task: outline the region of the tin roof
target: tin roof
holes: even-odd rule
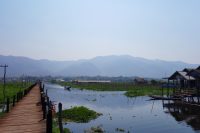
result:
[[[177,71],[169,77],[169,80],[177,79],[190,80],[195,80],[195,78],[186,74],[188,73],[184,71]]]

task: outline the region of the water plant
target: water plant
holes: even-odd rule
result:
[[[137,88],[139,89],[129,90],[123,94],[126,95],[128,97],[145,96],[148,95],[161,95],[162,93],[162,89],[158,88],[154,89],[150,88]],[[165,89],[167,88],[163,89],[163,93],[164,95],[167,94],[167,89]],[[169,93],[173,92],[172,91],[172,89],[169,89]]]
[[[70,109],[67,109],[62,111],[62,117],[64,121],[70,121],[80,123],[86,123],[90,121],[91,120],[95,119],[99,116],[103,114],[99,113],[98,113],[83,106],[79,106],[78,108],[77,106]]]
[[[125,130],[121,128],[116,128],[115,131],[118,132],[125,132]]]
[[[60,133],[59,126],[58,128],[57,116],[53,121],[53,128],[52,132],[55,133]],[[71,133],[70,129],[66,128],[64,128],[63,131],[63,133]]]
[[[128,97],[142,96],[149,95],[161,95],[162,93],[162,88],[157,84],[142,84],[124,83],[120,83],[116,82],[110,83],[81,83],[63,82],[57,82],[57,84],[59,84],[63,86],[70,86],[74,88],[83,88],[87,90],[102,91],[127,91],[124,94]],[[167,94],[167,88],[164,88],[163,90],[163,94]],[[172,89],[169,89],[169,92],[172,92]]]
[[[83,132],[86,133],[104,133],[104,131],[102,127],[100,126],[96,126],[98,127],[92,127],[89,129],[87,129]]]

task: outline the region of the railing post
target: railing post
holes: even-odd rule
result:
[[[52,133],[52,111],[49,107],[47,117],[47,129],[46,127],[47,133]]]
[[[46,94],[48,97],[48,89],[46,89]]]
[[[21,95],[19,91],[19,102],[21,99]]]
[[[21,99],[21,95],[19,91],[19,102]]]
[[[58,120],[60,133],[63,133],[63,129],[62,118],[62,104],[60,102],[58,106],[59,112]]]
[[[21,101],[21,92],[19,92],[19,95]]]
[[[46,117],[46,104],[44,96],[42,96],[42,101],[41,99],[43,113],[43,119],[47,118]]]
[[[24,91],[24,96],[26,96],[26,88]]]
[[[50,105],[49,98],[47,95],[46,100],[48,107]]]
[[[16,96],[14,94],[13,99],[13,108],[15,106],[15,102]]]
[[[19,93],[17,93],[17,102],[19,102]]]
[[[9,98],[7,98],[7,103],[6,110],[7,114],[9,112],[9,108],[10,102]]]

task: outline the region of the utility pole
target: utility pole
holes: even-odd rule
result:
[[[8,66],[9,65],[4,64],[6,65],[0,65],[0,67],[4,68],[4,74],[3,81],[4,79],[3,90],[3,99],[5,102],[5,96],[6,98],[5,94],[6,80],[6,70]]]

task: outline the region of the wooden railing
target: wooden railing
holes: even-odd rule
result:
[[[40,87],[41,97],[41,101],[43,113],[43,119],[46,119],[46,133],[52,133],[53,127],[53,114],[52,116],[54,108],[52,107],[54,106],[52,102],[52,101],[49,100],[49,98],[47,90],[47,88],[45,92],[44,86],[45,85],[40,82]],[[60,133],[63,133],[62,117],[62,105],[60,102],[58,105],[59,112],[58,110],[59,114],[58,112],[58,122]]]
[[[40,86],[41,100],[43,115],[43,119],[46,119],[46,132],[48,133],[52,133],[53,126],[52,122],[53,123],[52,113],[52,109],[53,105],[51,101],[50,101],[46,90],[46,93],[44,90],[44,83],[43,85],[40,81]]]
[[[58,122],[60,133],[63,133],[63,129],[62,118],[62,103],[59,103],[58,106],[58,111],[59,109],[58,114]]]

